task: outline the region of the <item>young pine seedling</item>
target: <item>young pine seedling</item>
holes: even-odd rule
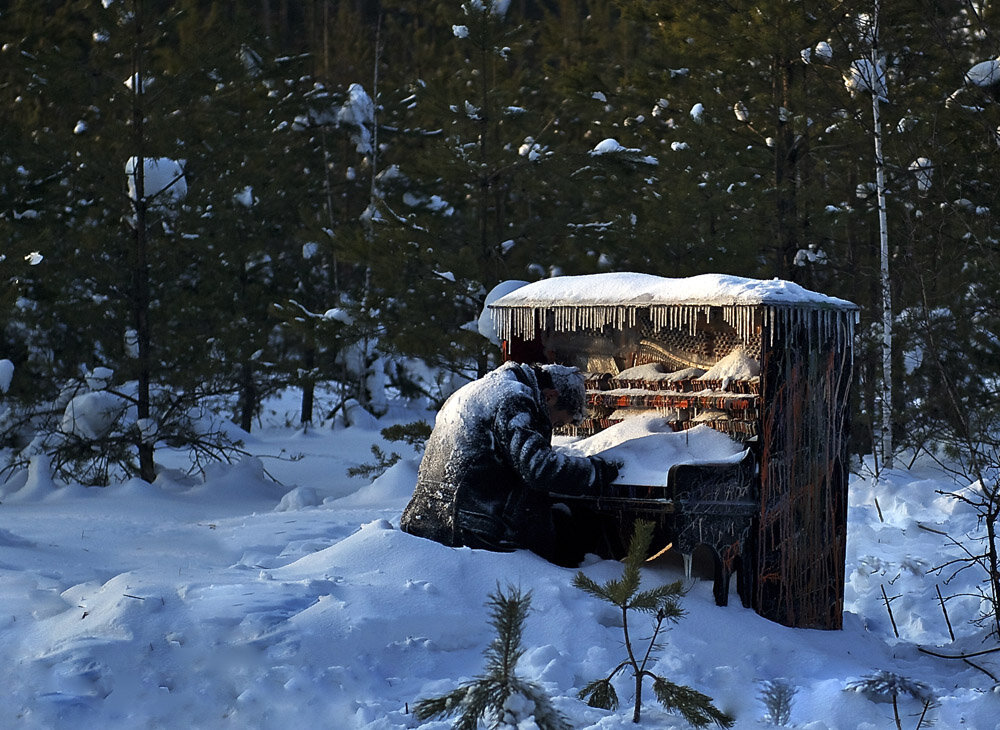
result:
[[[639,723],[644,681],[651,680],[655,697],[666,710],[679,712],[694,727],[703,728],[713,722],[724,728],[732,727],[735,719],[713,706],[711,698],[689,687],[675,684],[648,669],[658,646],[657,639],[666,622],[677,623],[684,614],[679,601],[685,592],[680,581],[640,591],[640,569],[648,554],[654,527],[653,522],[638,520],[625,560],[622,578],[599,585],[580,571],[575,576],[574,585],[588,593],[612,604],[621,610],[626,658],[614,668],[608,676],[591,682],[578,695],[591,706],[611,710],[618,709],[618,697],[612,681],[619,673],[630,671],[634,682],[634,698],[633,723]],[[643,653],[637,651],[630,633],[629,615],[635,611],[648,614],[654,618],[653,632]]]
[[[491,730],[519,727],[522,722],[531,717],[539,730],[571,730],[568,722],[552,705],[544,691],[536,683],[519,678],[515,673],[515,666],[523,653],[521,642],[524,622],[530,606],[530,593],[522,594],[519,589],[508,587],[508,594],[504,594],[498,586],[497,591],[489,595],[488,605],[491,609],[491,623],[497,634],[484,653],[486,660],[485,673],[473,680],[442,696],[420,700],[415,706],[414,713],[418,720],[441,719],[457,713],[459,717],[453,725],[454,730],[475,730],[483,720]]]
[[[904,730],[899,701],[900,695],[908,694],[920,704],[920,712],[916,715],[917,719],[914,730],[920,730],[934,724],[933,712],[939,704],[930,686],[917,680],[912,680],[890,671],[881,671],[849,683],[846,688],[860,693],[876,702],[891,702],[893,709],[893,717],[897,730]]]
[[[782,727],[787,725],[790,720],[793,697],[797,690],[790,682],[780,679],[775,679],[762,682],[759,697],[767,709],[764,721],[776,726]]]

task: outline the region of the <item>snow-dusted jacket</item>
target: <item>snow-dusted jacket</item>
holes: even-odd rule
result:
[[[550,492],[565,494],[600,494],[599,472],[590,458],[562,454],[551,447],[551,423],[533,367],[509,362],[480,379],[464,386],[450,397],[439,412],[423,456],[413,497],[401,517],[402,530],[452,546],[466,545],[500,550],[524,547],[535,549],[541,540],[551,539]]]

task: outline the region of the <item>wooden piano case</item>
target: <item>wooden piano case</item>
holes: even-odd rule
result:
[[[847,512],[849,401],[853,366],[853,337],[857,306],[788,284],[714,275],[671,280],[638,274],[605,274],[544,280],[519,289],[489,305],[506,358],[526,362],[556,362],[578,366],[587,374],[589,419],[564,433],[584,437],[639,413],[657,412],[677,431],[703,424],[725,433],[749,450],[740,463],[672,465],[662,487],[625,486],[615,498],[593,500],[592,508],[606,517],[609,531],[623,537],[637,518],[655,519],[663,540],[688,554],[702,544],[709,548],[716,562],[715,600],[722,606],[727,602],[730,575],[735,571],[740,600],[766,618],[793,627],[836,629],[842,628]]]

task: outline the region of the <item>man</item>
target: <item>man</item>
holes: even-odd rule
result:
[[[402,530],[449,545],[502,551],[527,548],[556,564],[576,566],[587,549],[588,529],[585,516],[573,521],[565,506],[555,504],[552,494],[601,496],[618,474],[619,465],[594,457],[580,457],[558,452],[551,447],[552,428],[581,420],[587,407],[582,374],[575,368],[558,365],[535,366],[510,362],[453,393],[440,410],[421,463],[415,491],[401,518]]]

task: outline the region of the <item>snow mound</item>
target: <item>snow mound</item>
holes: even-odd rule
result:
[[[793,282],[778,279],[763,280],[720,274],[705,274],[684,278],[668,278],[636,272],[616,272],[611,273],[553,277],[523,286],[497,300],[493,305],[503,307],[525,307],[607,305],[620,306],[675,305],[714,305],[807,304],[854,310],[856,306],[849,302],[808,290]]]
[[[317,506],[322,503],[322,499],[314,488],[308,487],[296,487],[285,494],[275,508],[275,512],[282,512],[305,509],[305,508]]]
[[[736,349],[722,359],[697,379],[707,381],[712,380],[723,381],[724,385],[733,380],[746,380],[758,377],[760,373],[760,365],[757,360],[748,356],[743,349]]]
[[[56,491],[57,486],[51,477],[51,467],[50,458],[43,453],[30,457],[28,469],[15,477],[4,487],[8,492],[6,499],[10,501],[32,501],[44,499]]]
[[[207,498],[219,500],[234,499],[274,499],[277,503],[287,490],[267,477],[262,461],[255,457],[244,457],[237,465],[212,464],[205,469],[205,482],[189,491],[192,496],[203,496]]]
[[[334,500],[335,504],[339,507],[369,507],[383,505],[395,505],[401,508],[405,506],[412,495],[419,463],[413,459],[401,459],[371,483],[344,497]]]
[[[0,547],[34,547],[35,543],[19,536],[5,529],[0,529]]]

